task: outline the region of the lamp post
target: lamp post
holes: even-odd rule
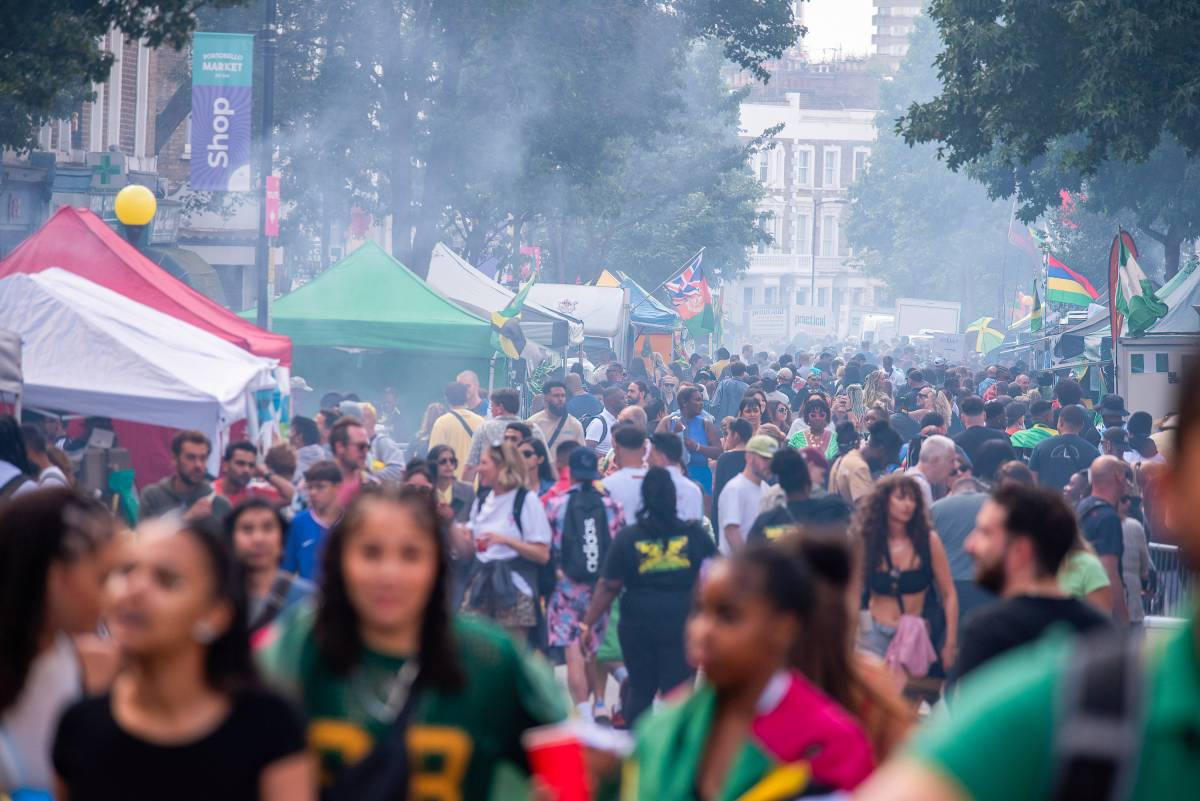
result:
[[[117,219],[124,227],[126,240],[134,247],[138,247],[144,229],[151,221],[157,209],[157,201],[152,191],[143,185],[131,184],[120,190],[115,198],[114,209]]]
[[[266,232],[267,218],[267,177],[273,173],[274,77],[277,45],[276,32],[277,0],[265,0],[264,25],[260,33],[263,71],[263,95],[260,152],[259,187],[259,234],[256,248],[257,286],[257,326],[264,329],[269,329],[271,292],[269,239]]]

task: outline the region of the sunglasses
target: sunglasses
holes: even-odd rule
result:
[[[438,465],[448,465],[457,466],[458,461],[456,457],[451,457],[447,458],[442,458],[438,460]]]
[[[526,459],[535,458],[537,454],[535,450],[529,449],[531,450],[521,450],[520,453],[521,456]]]
[[[353,443],[351,446],[361,452],[365,452],[369,450],[371,444],[367,443]]]

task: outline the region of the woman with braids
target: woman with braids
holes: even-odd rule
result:
[[[860,506],[852,527],[852,540],[861,543],[864,550],[864,573],[871,627],[860,633],[860,645],[879,656],[903,659],[905,668],[912,675],[914,662],[889,650],[902,624],[919,640],[920,634],[912,624],[920,623],[928,593],[936,588],[945,612],[946,632],[941,654],[943,666],[947,670],[953,665],[957,644],[957,598],[944,546],[932,528],[924,497],[915,480],[902,474],[882,478]],[[930,652],[929,663],[937,658]],[[925,675],[918,668],[914,675]]]
[[[98,624],[104,581],[116,558],[115,524],[103,506],[65,489],[48,489],[12,499],[0,513],[0,796],[22,790],[49,793],[53,785],[50,750],[54,727],[64,708],[88,691],[97,692],[107,686],[116,667],[115,654],[92,636]]]
[[[413,487],[371,489],[360,495],[331,532],[325,548],[321,592],[315,608],[299,608],[277,623],[274,640],[261,656],[269,674],[300,702],[309,722],[307,741],[319,760],[321,786],[341,798],[359,797],[356,789],[383,781],[396,785],[392,796],[429,799],[486,798],[500,762],[527,768],[519,737],[527,728],[563,719],[566,705],[551,676],[542,674],[498,627],[476,616],[450,616],[448,539],[432,492]],[[384,778],[373,772],[383,755],[388,775]]]

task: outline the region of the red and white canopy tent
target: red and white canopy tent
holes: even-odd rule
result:
[[[0,279],[18,273],[33,274],[57,267],[209,333],[255,355],[277,360],[282,366],[289,367],[293,358],[291,338],[262,330],[173,277],[141,253],[90,210],[62,207],[0,263]],[[114,426],[122,445],[130,451],[139,486],[161,478],[171,470],[170,440],[175,429],[114,419]]]

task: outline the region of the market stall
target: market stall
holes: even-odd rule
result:
[[[203,330],[256,355],[277,360],[285,366],[291,363],[291,343],[287,337],[262,330],[173,277],[127,242],[90,210],[62,207],[39,229],[22,243],[0,263],[0,278],[18,273],[30,274],[57,267],[81,276],[85,279]]]
[[[529,298],[538,304],[574,317],[582,321],[584,332],[584,348],[611,349],[619,354],[623,353],[629,333],[629,308],[628,291],[619,287],[603,287],[583,285],[535,283],[531,289]]]
[[[404,418],[395,434],[404,439],[418,424],[427,403],[441,400],[443,387],[461,370],[472,369],[486,388],[494,350],[491,341],[491,325],[440,294],[373,242],[367,242],[309,283],[278,299],[272,306],[272,328],[290,337],[296,348],[295,372],[319,391],[296,399],[299,414],[314,415],[321,394],[328,391],[354,392],[364,399],[378,399],[386,386],[396,389]],[[495,383],[503,384],[505,363],[499,358]]]
[[[505,308],[513,299],[514,293],[491,279],[473,267],[443,243],[438,243],[432,253],[427,283],[447,298],[486,318],[492,313]],[[521,328],[526,337],[547,348],[577,347],[583,341],[584,331],[582,320],[527,300],[521,314]]]
[[[199,429],[211,438],[215,447],[209,470],[215,474],[219,463],[219,447],[231,425],[254,414],[254,392],[275,388],[274,360],[257,357],[209,333],[59,268],[53,268],[30,275],[19,273],[0,279],[0,326],[21,336],[24,385],[22,402],[28,409],[67,409],[75,413],[175,428]]]
[[[679,315],[651,295],[639,284],[626,274],[618,270],[604,270],[596,281],[596,286],[622,288],[628,290],[629,306],[629,320],[633,330],[634,338],[631,345],[634,354],[644,353],[647,338],[650,350],[660,353],[667,362],[671,359],[674,347],[674,336],[680,325]]]
[[[1197,357],[1200,346],[1200,273],[1196,260],[1191,260],[1175,276],[1155,293],[1167,306],[1168,312],[1138,337],[1121,336],[1118,341],[1117,376],[1118,391],[1125,396],[1130,409],[1150,412],[1156,418],[1179,409],[1175,406],[1176,386]]]

